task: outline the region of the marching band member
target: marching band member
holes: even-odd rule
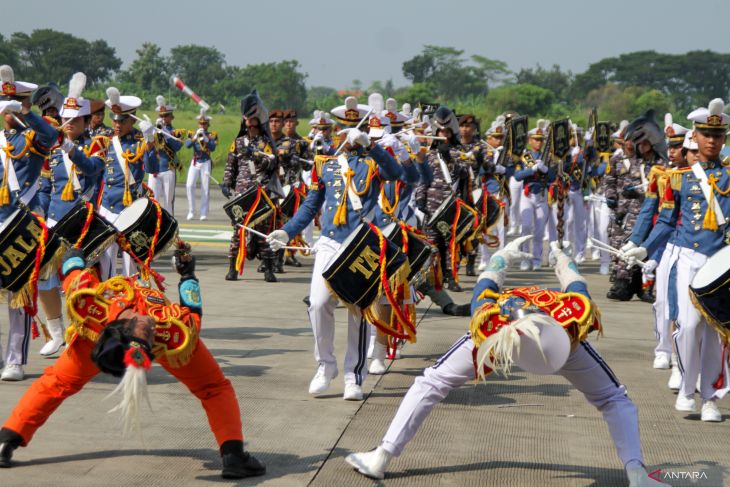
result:
[[[337,361],[334,351],[334,332],[335,328],[334,311],[337,301],[329,291],[322,274],[330,260],[337,252],[341,245],[361,222],[361,218],[370,213],[377,203],[381,186],[380,180],[396,180],[401,176],[403,169],[383,148],[371,141],[368,135],[354,128],[367,113],[366,105],[358,105],[355,97],[347,97],[345,105],[332,111],[335,116],[349,127],[341,156],[335,159],[331,158],[313,168],[311,187],[305,201],[294,216],[282,228],[271,233],[267,239],[274,249],[284,246],[313,220],[318,211],[323,210],[320,219],[322,233],[314,248],[316,252],[309,295],[310,305],[308,310],[315,340],[314,355],[319,367],[309,386],[310,394],[318,395],[327,391],[331,382],[338,374]],[[363,400],[362,384],[368,372],[366,367],[369,326],[358,310],[348,310],[348,335],[344,366],[344,378],[345,386],[343,398],[347,400]]]
[[[529,259],[518,247],[532,236],[526,236],[517,239],[493,255],[486,271],[481,274],[473,293],[471,330],[456,342],[450,350],[419,376],[406,394],[380,445],[373,451],[349,454],[345,460],[361,474],[382,480],[391,459],[400,455],[435,405],[442,401],[452,390],[461,386],[477,375],[483,379],[494,370],[507,374],[513,364],[529,372],[540,374],[559,374],[585,395],[587,400],[602,413],[632,487],[665,485],[649,478],[644,465],[640,442],[637,410],[625,388],[595,349],[587,342],[587,335],[594,330],[601,331],[600,314],[589,294],[586,281],[578,272],[575,263],[563,253],[556,243],[551,244],[557,263],[555,269],[560,285],[560,290],[543,289],[536,287],[504,289],[506,270],[511,264]],[[568,314],[556,312],[558,308],[571,310]],[[546,294],[553,299],[544,301]]]
[[[104,124],[105,112],[106,105],[103,100],[90,99],[90,104],[91,118],[87,129],[89,137],[102,136],[110,138],[113,136],[113,129]]]
[[[525,149],[527,157],[523,156],[521,169],[515,169],[514,178],[523,184],[523,194],[520,198],[520,206],[521,224],[523,233],[533,235],[532,250],[531,258],[523,260],[520,264],[520,270],[528,270],[539,269],[542,263],[543,241],[546,223],[551,217],[546,194],[548,185],[555,181],[556,175],[554,170],[549,170],[547,166],[540,158],[542,149],[547,133],[548,124],[546,120],[539,119],[536,127],[528,132],[529,149]]]
[[[701,107],[687,115],[694,124],[694,138],[699,148],[699,159],[688,170],[670,171],[663,197],[664,201],[655,225],[648,237],[638,247],[623,249],[623,258],[642,260],[666,243],[668,237],[674,231],[670,267],[676,275],[677,303],[677,331],[674,336],[679,368],[682,373],[682,380],[675,406],[678,411],[695,411],[695,391],[699,375],[700,395],[702,400],[701,417],[703,421],[718,422],[723,420],[716,403],[730,390],[725,349],[717,332],[711,328],[689,298],[689,286],[696,273],[712,255],[727,244],[730,234],[727,230],[725,215],[730,215],[730,200],[728,196],[730,185],[730,176],[727,165],[721,159],[720,152],[725,141],[730,115],[724,113],[725,103],[720,99],[713,99],[707,108]]]
[[[170,137],[182,138],[186,132],[172,128],[172,122],[174,115],[175,106],[167,103],[164,97],[157,95],[155,112],[159,115],[155,125],[158,130],[156,134],[156,143],[159,165],[159,173],[151,174],[148,179],[149,186],[160,206],[174,216],[174,208],[176,177],[176,172],[180,167],[177,154],[183,146],[183,142]]]
[[[134,128],[135,120],[133,116],[143,101],[135,96],[122,96],[117,88],[111,87],[106,91],[108,98],[104,103],[110,109],[114,134],[107,153],[99,214],[113,224],[123,209],[146,193],[142,184],[145,174],[155,174],[159,171],[158,157],[155,142],[154,126],[148,121],[141,121],[138,129]],[[101,277],[104,280],[116,274],[118,245],[114,242],[100,259]],[[131,256],[125,252],[123,256],[123,275],[128,276],[133,274],[133,265]]]
[[[512,171],[508,172],[506,167],[498,163],[499,156],[503,147],[505,132],[505,117],[500,114],[485,133],[486,151],[485,162],[479,172],[479,178],[483,188],[498,199],[503,206],[504,216],[496,223],[495,234],[498,240],[496,247],[491,247],[485,243],[479,243],[480,262],[478,268],[480,272],[484,270],[488,264],[491,252],[503,248],[505,243],[505,218],[509,218],[510,210],[509,198],[503,183],[504,179],[509,179]]]
[[[81,97],[86,83],[86,76],[82,73],[75,73],[70,81],[68,95],[63,101],[60,116],[63,122],[65,138],[59,147],[53,151],[49,160],[48,182],[50,189],[49,206],[46,213],[46,224],[50,229],[59,221],[79,202],[92,196],[104,167],[104,158],[109,141],[106,137],[89,138],[87,130],[90,113],[90,101]],[[47,319],[47,327],[51,339],[40,350],[40,355],[47,356],[55,354],[64,343],[64,331],[60,291],[60,283],[55,270],[48,279],[39,281],[39,299]]]
[[[202,303],[199,284],[195,274],[195,262],[188,245],[179,245],[174,260],[175,268],[180,275],[179,290],[180,304],[172,304],[164,293],[139,282],[136,276],[128,277],[116,276],[107,281],[100,281],[94,269],[86,269],[82,251],[73,248],[65,254],[62,266],[63,286],[74,321],[70,332],[72,337],[66,350],[23,395],[0,430],[0,467],[10,468],[14,450],[29,444],[37,430],[44,424],[65,399],[78,392],[101,371],[123,379],[113,393],[119,392],[124,398],[113,411],[120,410],[125,430],[141,429],[139,414],[144,399],[148,400],[146,374],[155,358],[172,375],[186,386],[201,402],[219,447],[223,465],[222,476],[226,478],[241,478],[266,474],[266,466],[244,450],[240,410],[234,389],[199,336],[202,317]],[[165,333],[156,334],[158,325]],[[171,339],[169,329],[177,330]]]
[[[41,117],[31,111],[30,94],[38,86],[32,83],[15,80],[13,69],[7,65],[1,65],[0,70],[0,111],[3,121],[3,129],[0,133],[0,159],[4,173],[8,175],[8,169],[12,164],[14,177],[4,177],[0,189],[0,224],[6,221],[21,205],[29,205],[36,193],[41,169],[52,148],[57,142],[58,132]],[[17,381],[25,379],[23,367],[27,362],[29,345],[31,336],[31,320],[22,307],[16,308],[8,305],[9,319],[8,346],[4,358],[5,365],[0,379],[7,381]]]
[[[211,117],[207,115],[205,109],[201,108],[197,119],[199,128],[185,141],[185,147],[193,149],[193,155],[188,172],[186,183],[186,189],[188,204],[188,213],[186,219],[190,220],[194,218],[195,210],[195,189],[198,178],[200,178],[201,195],[200,204],[200,220],[205,221],[208,216],[210,177],[213,163],[211,154],[217,149],[218,133],[209,131]]]
[[[242,122],[238,135],[232,145],[227,158],[222,185],[225,197],[231,197],[234,193],[237,195],[259,185],[268,188],[273,181],[280,187],[277,174],[278,159],[275,153],[275,143],[270,135],[268,123],[269,114],[255,90],[241,101]],[[263,264],[264,278],[265,282],[277,282],[274,272],[274,253],[264,238],[259,236],[251,236],[251,247],[256,247],[251,256],[258,255]],[[239,252],[239,245],[248,245],[240,240],[240,232],[234,230],[229,250],[229,270],[224,279],[234,281],[238,279],[239,271],[236,267],[237,256]],[[256,230],[268,233],[274,217],[258,224]]]

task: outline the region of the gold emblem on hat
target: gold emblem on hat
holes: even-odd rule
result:
[[[710,115],[707,120],[707,124],[711,126],[722,126],[722,117],[719,115]]]
[[[16,95],[17,91],[15,84],[11,83],[3,83],[2,86],[2,94],[8,96],[12,96]]]

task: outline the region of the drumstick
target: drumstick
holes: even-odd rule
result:
[[[367,113],[360,121],[356,126],[354,129],[359,131],[359,129],[365,120],[368,119],[374,110],[372,106],[369,111]],[[336,156],[338,155],[341,150],[344,146],[346,139],[340,145],[334,154]]]
[[[280,249],[292,250],[297,251],[307,251],[313,253],[317,251],[312,248],[303,247],[289,246],[281,246]],[[242,224],[238,224],[235,226],[245,229],[253,234],[265,238],[269,236],[252,228]]]
[[[26,128],[27,128],[27,126],[15,113],[11,113],[11,114],[13,118],[21,127]]]
[[[626,260],[622,258],[623,254],[621,251],[603,242],[592,237],[589,237],[593,244],[600,249],[608,252],[618,256],[624,261]],[[644,262],[637,259],[635,262],[639,267],[643,268],[646,264]]]

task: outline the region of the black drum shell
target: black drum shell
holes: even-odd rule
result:
[[[8,217],[0,234],[0,275],[4,288],[12,292],[18,292],[28,283],[35,265],[38,242],[37,236],[42,230],[39,220],[31,211],[23,207]],[[59,250],[61,242],[58,238],[54,237],[53,232],[49,231],[46,244],[46,251],[41,265],[41,269],[47,264]]]
[[[451,230],[456,210],[457,200],[456,196],[450,195],[434,213],[429,220],[428,227],[432,228],[442,235],[448,242],[451,237]],[[458,243],[465,239],[474,229],[475,216],[469,211],[462,208],[456,228],[456,239]]]
[[[88,231],[80,247],[88,264],[91,263],[103,252],[117,232],[115,227],[95,211],[93,211],[93,216]],[[52,229],[55,236],[64,239],[71,245],[75,245],[85,224],[88,210],[85,203],[79,202],[63,217],[56,223]]]
[[[234,225],[243,223],[250,208],[255,203],[258,186],[252,186],[244,192],[225,203],[223,207],[224,211],[231,220]],[[259,204],[249,221],[252,224],[266,218],[272,213],[274,209],[267,198],[262,194]],[[262,188],[262,193],[266,192]]]
[[[730,284],[730,267],[717,279],[713,282],[705,286],[699,287],[690,286],[690,292],[693,294],[694,300],[702,309],[703,313],[713,325],[723,329],[726,335],[730,333],[730,306],[728,306],[729,297],[727,291]]]
[[[118,224],[124,219],[125,212],[134,211],[132,206],[125,208],[120,214],[114,225],[118,232],[122,233],[125,238],[129,243],[131,248],[131,252],[138,258],[143,261],[147,258],[151,241],[154,235],[157,223],[157,212],[152,200],[145,198],[141,199],[148,201],[141,214],[137,215],[135,221],[126,228],[122,230]],[[155,246],[155,253],[153,259],[162,253],[178,234],[178,223],[164,208],[160,207],[162,218],[158,240]]]
[[[408,244],[407,255],[410,268],[410,272],[408,276],[409,281],[417,274],[418,274],[429,261],[433,253],[433,248],[429,242],[419,237],[414,233],[407,230]],[[399,224],[392,224],[392,228],[387,227],[383,231],[389,231],[385,236],[399,248],[403,249],[403,233]]]
[[[366,269],[371,272],[366,275],[362,272],[357,272],[358,262],[361,266],[366,264],[360,257],[368,246],[368,254],[380,256],[380,247],[378,235],[366,224],[361,224],[328,264],[322,275],[332,290],[340,299],[349,304],[364,309],[370,306],[378,296],[380,281],[380,268]],[[387,246],[386,253],[386,272],[388,276],[394,275],[407,261],[406,255],[393,243],[386,239]]]

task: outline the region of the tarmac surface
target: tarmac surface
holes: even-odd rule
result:
[[[98,376],[80,393],[68,399],[38,432],[29,446],[15,451],[15,467],[0,471],[0,486],[226,486],[231,485],[398,486],[469,485],[492,486],[627,486],[625,475],[601,415],[559,376],[533,376],[516,369],[509,378],[497,376],[459,388],[437,406],[402,456],[392,461],[386,479],[379,483],[355,473],[343,459],[349,452],[369,450],[377,446],[406,391],[415,378],[468,329],[468,318],[444,316],[427,298],[418,305],[418,342],[403,349],[403,358],[393,362],[387,375],[367,377],[365,402],[344,402],[342,375],[335,379],[328,394],[314,398],[306,390],[316,370],[311,329],[302,299],[308,292],[312,260],[304,256],[302,268],[287,267],[278,284],[266,283],[256,269],[258,261],[247,261],[244,278],[236,282],[225,282],[227,242],[231,229],[221,209],[223,197],[212,187],[211,219],[186,221],[184,187],[178,186],[177,212],[183,236],[193,242],[204,301],[202,338],[234,385],[240,404],[247,449],[267,463],[267,475],[234,483],[220,478],[220,458],[201,405],[186,389],[156,364],[149,375],[151,411],[145,409],[143,438],[123,436],[116,417],[107,413],[114,401],[105,398],[116,384],[112,377]],[[729,401],[719,403],[725,421],[715,425],[701,422],[698,415],[674,411],[675,394],[666,388],[669,372],[652,368],[654,337],[651,306],[641,302],[615,303],[604,298],[609,285],[607,277],[599,275],[596,261],[580,267],[601,310],[606,334],[589,338],[628,389],[639,411],[643,448],[649,472],[658,468],[671,485],[721,486],[728,477]],[[24,391],[52,360],[40,356],[41,339],[33,341],[25,382],[0,382],[0,417],[5,418]],[[507,285],[558,285],[551,268],[532,272],[509,271]],[[346,316],[344,307],[337,307],[336,350],[344,350]],[[160,258],[155,266],[169,278],[171,300],[176,301],[176,275],[170,271],[168,258]],[[462,277],[465,292],[451,294],[457,303],[469,302],[475,278]],[[341,370],[344,353],[338,353]]]

